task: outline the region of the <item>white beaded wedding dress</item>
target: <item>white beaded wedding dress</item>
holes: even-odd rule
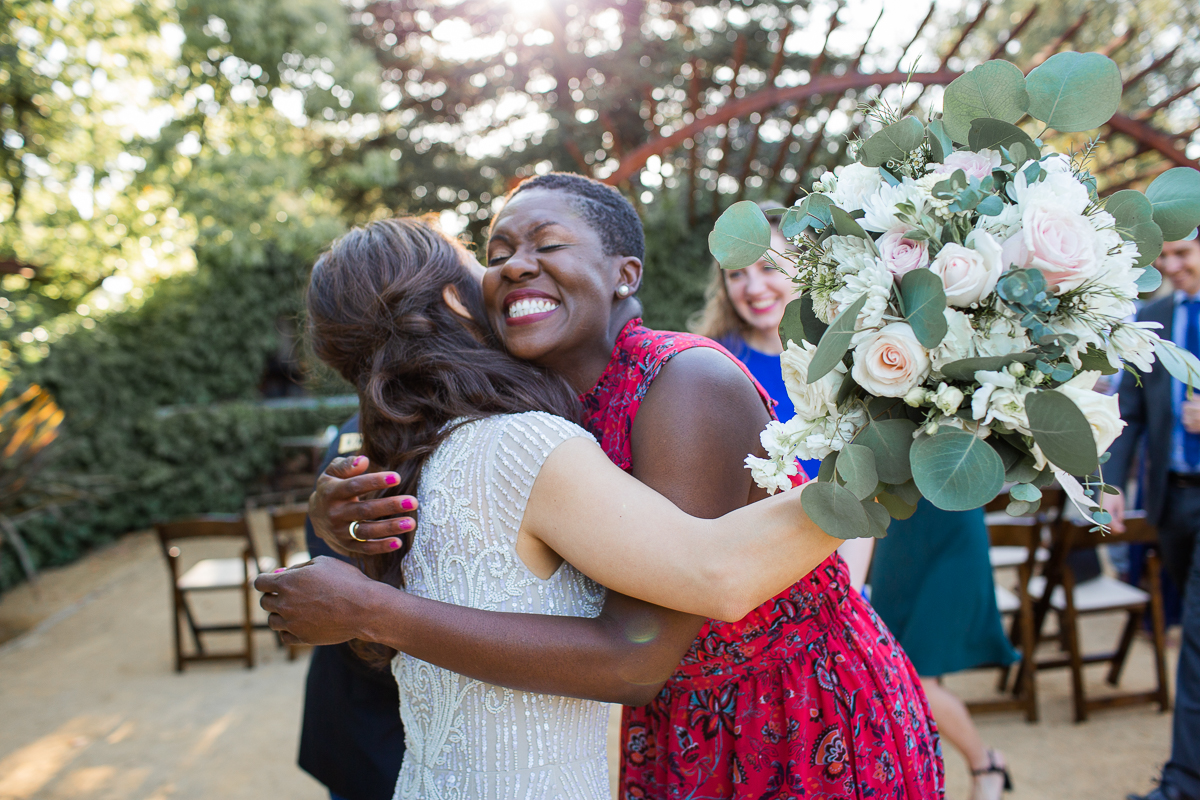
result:
[[[415,540],[402,565],[406,592],[463,606],[495,611],[594,617],[600,612],[606,590],[565,563],[546,581],[532,574],[515,552],[517,535],[533,483],[544,461],[557,445],[570,438],[590,435],[578,426],[545,412],[494,416],[460,425],[428,460],[422,472],[417,495],[421,512]],[[607,708],[603,703],[511,690],[468,678],[400,653],[393,662],[406,738],[406,750],[394,797],[399,800],[608,800],[610,793],[606,756]]]

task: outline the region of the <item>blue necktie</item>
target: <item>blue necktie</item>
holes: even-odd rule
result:
[[[1187,320],[1184,345],[1187,350],[1200,358],[1200,299],[1193,298],[1186,300],[1183,304],[1187,312]],[[1184,460],[1192,471],[1200,471],[1200,434],[1184,432],[1183,444]],[[1185,400],[1187,395],[1185,386]]]

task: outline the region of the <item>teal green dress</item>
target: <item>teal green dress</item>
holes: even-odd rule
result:
[[[870,602],[903,647],[920,676],[933,677],[975,667],[1013,663],[1018,658],[1004,630],[995,598],[994,580],[989,557],[989,540],[982,509],[966,512],[945,512],[922,499],[915,514],[908,520],[892,520],[886,537],[876,542],[871,575]]]

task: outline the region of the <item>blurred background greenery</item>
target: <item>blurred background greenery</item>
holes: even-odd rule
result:
[[[645,315],[652,326],[681,329],[701,302],[710,267],[706,238],[714,216],[735,199],[794,200],[819,172],[844,162],[863,100],[880,94],[871,82],[773,101],[766,94],[862,73],[961,70],[990,57],[1007,57],[1026,68],[1058,49],[1101,50],[1115,57],[1129,81],[1123,112],[1166,142],[1111,131],[1097,157],[1103,185],[1134,183],[1173,164],[1166,148],[1197,159],[1198,7],[1190,0],[1011,2],[840,1],[462,0],[458,2],[326,0],[5,0],[0,7],[0,407],[1,486],[18,487],[0,498],[0,590],[38,566],[63,563],[96,544],[159,519],[195,512],[237,510],[249,494],[269,488],[287,437],[311,435],[349,415],[346,406],[319,402],[347,389],[309,363],[299,341],[300,293],[315,254],[346,226],[398,213],[436,212],[447,229],[477,244],[499,199],[521,177],[558,168],[613,179],[642,212],[647,231]],[[882,89],[895,103],[936,104],[939,88],[901,87],[889,78]]]

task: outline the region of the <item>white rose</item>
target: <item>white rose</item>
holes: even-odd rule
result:
[[[945,244],[929,268],[942,278],[948,305],[958,307],[969,307],[980,302],[993,291],[1003,270],[1000,246],[990,234],[978,230],[972,233],[971,248],[952,243]]]
[[[847,368],[840,362],[824,376],[814,383],[809,383],[807,379],[810,364],[817,347],[806,341],[800,344],[790,340],[781,356],[781,370],[787,392],[795,408],[796,415],[806,420],[813,420],[836,413],[836,398]]]
[[[870,168],[858,163],[853,163],[836,169],[836,187],[829,195],[834,204],[847,212],[862,208],[865,199],[876,192],[884,182],[878,169]]]
[[[903,399],[905,403],[911,407],[916,408],[921,406],[926,402],[928,395],[927,390],[919,386],[910,389],[905,395]]]
[[[942,164],[935,166],[934,174],[949,175],[960,169],[968,176],[981,180],[991,175],[992,171],[1000,167],[1002,162],[1001,155],[998,151],[987,149],[977,152],[965,151],[956,151],[946,156]]]
[[[1060,208],[1038,205],[1023,211],[1021,228],[1003,245],[1002,256],[1005,264],[1021,268],[1032,267],[1042,272],[1048,284],[1061,293],[1077,287],[1096,274],[1105,255],[1096,231],[1082,215]]]
[[[949,416],[955,414],[965,398],[964,393],[959,389],[944,382],[940,382],[934,397],[934,405]]]
[[[880,330],[864,338],[854,350],[852,375],[857,384],[874,396],[902,398],[914,387],[922,383],[929,375],[931,367],[928,351],[919,343],[910,326],[906,323],[897,322],[886,325]]]
[[[1097,452],[1101,454],[1107,451],[1126,425],[1120,416],[1118,397],[1100,394],[1092,389],[1100,375],[1098,371],[1084,371],[1055,389],[1070,398],[1084,415],[1091,428]]]
[[[924,240],[918,241],[905,238],[906,234],[910,232],[907,227],[899,226],[888,231],[876,242],[881,258],[893,275],[900,277],[912,270],[929,265],[928,242]]]

